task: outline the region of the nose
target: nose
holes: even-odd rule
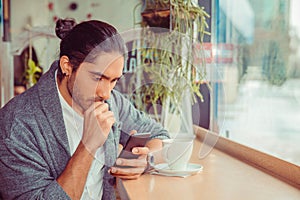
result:
[[[97,96],[101,98],[102,100],[106,100],[110,98],[111,89],[110,82],[108,81],[103,80],[99,82],[97,86],[96,92]]]

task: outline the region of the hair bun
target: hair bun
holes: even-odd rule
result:
[[[61,39],[65,38],[66,34],[67,36],[68,34],[76,24],[76,23],[75,19],[69,18],[65,19],[58,19],[56,23],[55,32],[57,36]]]

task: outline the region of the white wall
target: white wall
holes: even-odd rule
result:
[[[50,26],[54,34],[54,30],[55,24],[52,17],[57,16],[61,18],[70,17],[75,18],[78,22],[87,20],[87,14],[91,13],[93,19],[97,19],[108,22],[116,27],[120,33],[133,28],[133,17],[134,15],[133,10],[136,5],[142,1],[140,0],[28,0],[24,1],[20,0],[11,0],[11,25],[12,43],[8,45],[11,46],[11,51],[15,46],[26,47],[16,39],[25,31],[26,27],[45,26]],[[41,37],[33,39],[32,43],[37,53],[39,59],[39,63],[46,71],[53,60],[58,59],[59,43],[59,39],[55,37]],[[12,88],[6,86],[11,85],[11,81],[2,81],[1,84],[2,84],[1,88],[5,88],[3,94],[12,94]],[[2,74],[11,74],[12,66],[8,66],[4,68],[0,65],[0,69],[2,68]],[[76,2],[78,6],[74,12],[69,9],[70,2]],[[13,55],[9,58],[5,55],[2,54],[1,60],[5,60],[12,61]],[[140,13],[141,5],[136,13],[137,21],[140,21]],[[53,11],[48,10],[48,3],[53,1]],[[1,97],[6,99],[11,97],[5,97]],[[9,77],[8,79],[13,79],[13,77]]]
[[[88,19],[87,16],[90,12],[92,19],[97,19],[108,22],[116,27],[121,32],[126,31],[133,28],[133,9],[141,0],[88,0],[55,0],[51,1],[45,0],[28,0],[24,1],[18,0],[11,0],[11,20],[12,36],[14,40],[28,25],[35,26],[49,26],[54,28],[55,24],[52,17],[56,16],[63,18],[70,17],[75,18],[77,22],[83,21]],[[59,40],[56,38],[48,38],[36,39],[33,42],[42,66],[47,69],[54,59],[58,57]],[[70,10],[69,5],[73,2],[77,3],[78,7],[75,11]],[[53,1],[53,11],[48,10],[48,3]],[[136,13],[136,17],[139,22],[140,19],[139,9]]]

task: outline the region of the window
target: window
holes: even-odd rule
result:
[[[212,4],[212,34],[211,38],[213,61],[208,67],[212,88],[212,108],[213,122],[211,128],[228,138],[293,163],[300,166],[300,149],[299,145],[300,137],[300,86],[300,22],[298,18],[296,9],[300,7],[300,2],[296,0],[215,0]]]

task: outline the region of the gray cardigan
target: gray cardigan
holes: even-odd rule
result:
[[[57,61],[52,64],[48,72],[44,74],[36,85],[13,99],[0,110],[0,198],[7,199],[70,199],[69,197],[59,185],[56,180],[65,168],[70,157],[70,151],[60,103],[54,77],[55,71],[59,65]],[[102,199],[115,199],[114,188],[115,178],[108,173],[108,168],[112,166],[116,160],[118,144],[124,142],[129,131],[134,129],[141,132],[150,131],[152,134],[152,138],[168,138],[167,132],[161,126],[145,115],[134,108],[121,94],[116,91],[112,91],[111,98],[107,101],[116,118],[116,122],[113,126],[107,140],[104,145],[105,153],[105,173],[103,183],[103,195]]]

